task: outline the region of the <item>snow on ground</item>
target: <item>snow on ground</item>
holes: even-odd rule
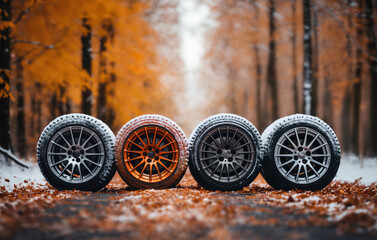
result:
[[[34,185],[41,185],[39,186],[47,188],[46,181],[43,176],[39,168],[38,164],[34,163],[35,164],[29,164],[30,167],[27,169],[19,166],[12,162],[10,164],[6,163],[0,156],[0,186],[4,186],[6,191],[11,191],[17,186],[25,186],[29,184],[34,183]]]
[[[341,163],[337,174],[335,180],[349,181],[351,182],[361,177],[361,183],[369,185],[370,184],[377,181],[377,158],[367,158],[363,159],[363,163],[362,166],[358,157],[354,155],[345,155],[347,156],[342,156]]]

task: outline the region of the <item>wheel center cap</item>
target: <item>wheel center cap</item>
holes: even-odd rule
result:
[[[149,151],[148,154],[149,159],[150,158],[154,158],[156,155],[153,151]]]
[[[80,156],[80,152],[78,151],[74,151],[72,155],[73,155],[74,158],[78,158]]]
[[[223,155],[223,157],[227,159],[228,158],[232,156],[231,152],[229,151],[231,150],[224,150]]]
[[[300,159],[304,159],[305,157],[305,152],[300,152],[299,154],[298,152],[298,156]]]

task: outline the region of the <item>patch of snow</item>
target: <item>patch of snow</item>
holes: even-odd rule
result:
[[[363,164],[361,165],[359,158],[354,155],[347,155],[342,157],[339,169],[337,174],[334,180],[351,181],[361,178],[361,183],[369,185],[377,181],[377,158],[366,158],[362,160]]]
[[[19,166],[11,162],[10,164],[6,163],[2,160],[0,163],[0,186],[4,186],[6,191],[10,192],[15,188],[15,184],[17,187],[22,186],[26,186],[33,182],[35,186],[36,185],[41,185],[47,189],[46,181],[43,176],[37,164],[30,164],[28,169]]]

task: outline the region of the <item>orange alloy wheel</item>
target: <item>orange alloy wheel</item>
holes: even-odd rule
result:
[[[117,164],[119,174],[128,185],[134,188],[164,188],[175,187],[186,172],[188,155],[187,150],[187,139],[185,135],[178,125],[169,119],[158,115],[144,115],[133,119],[125,125],[119,132],[117,136],[116,146]]]

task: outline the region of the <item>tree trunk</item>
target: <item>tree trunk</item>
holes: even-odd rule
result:
[[[0,147],[7,149],[12,149],[11,139],[10,134],[10,100],[9,93],[11,58],[10,37],[11,27],[7,26],[0,29],[0,127]],[[11,0],[0,0],[1,22],[11,22]]]
[[[369,57],[369,62],[370,86],[370,137],[370,154],[373,156],[377,156],[377,51],[375,30],[374,17],[374,11],[375,5],[374,1],[365,1],[366,32],[367,34],[367,45],[368,53],[374,57]]]
[[[303,93],[303,97],[304,101],[303,106],[303,111],[306,115],[311,113],[311,105],[312,99],[311,101],[312,79],[312,47],[311,24],[311,7],[310,0],[303,0],[303,13],[304,33],[304,37],[303,41],[304,47],[304,65],[303,72],[304,76]]]
[[[311,109],[310,114],[314,116],[316,116],[317,115],[318,91],[317,92],[318,86],[319,64],[319,49],[318,44],[319,46],[318,33],[318,22],[317,11],[317,7],[314,3],[313,6],[313,28],[314,26],[313,33],[314,37],[313,52],[313,71],[312,79],[311,100]],[[333,104],[331,102],[331,96],[327,96],[329,99],[329,104]],[[333,117],[329,116],[327,116],[331,119]],[[328,82],[332,79],[327,79]],[[328,91],[330,95],[332,93]],[[332,114],[332,112],[329,113]],[[328,87],[330,86],[329,84]]]
[[[113,61],[110,61],[110,78],[109,87],[108,85],[109,92],[108,96],[113,97],[115,96],[115,86],[116,82],[115,65],[115,61],[111,60]],[[113,106],[109,105],[109,108],[107,118],[107,123],[111,129],[114,129],[115,128],[114,123],[116,114],[114,109]],[[114,26],[110,21],[110,24],[108,30],[109,39],[111,44],[114,44]]]
[[[358,155],[360,154],[359,143],[359,134],[360,106],[362,95],[362,80],[361,82],[363,65],[362,56],[362,50],[359,48],[357,48],[356,55],[356,60],[355,81],[353,81],[353,99],[354,99],[352,108],[353,110],[352,128],[351,139],[352,140],[351,145],[351,151]],[[362,15],[363,11],[363,1],[359,0],[358,3],[359,7],[359,11],[357,19],[358,24],[357,25],[357,42],[361,42],[364,29],[363,19]]]
[[[22,60],[20,60],[16,62],[16,89],[17,93],[16,100],[17,108],[16,112],[17,116],[16,119],[17,125],[16,129],[17,143],[17,149],[18,153],[21,158],[26,158],[27,154],[27,146],[25,128],[25,113],[24,88],[23,71]]]
[[[83,28],[87,31],[82,35],[81,39],[82,47],[82,67],[88,74],[90,77],[92,74],[92,58],[91,54],[92,50],[91,45],[91,38],[92,36],[91,27],[88,23],[88,19],[87,18],[83,18]],[[92,95],[92,93],[90,89],[86,86],[85,85],[82,91],[82,112],[85,114],[91,115]]]
[[[270,110],[272,119],[265,119],[269,121],[277,119],[279,115],[278,110],[279,110],[278,103],[277,85],[276,64],[276,51],[275,34],[276,30],[275,21],[275,0],[270,0],[269,15],[270,22],[269,23],[269,51],[267,71],[267,86],[269,94],[269,99],[268,101],[269,105],[268,110]]]
[[[294,109],[295,113],[296,113],[300,112],[299,107],[299,99],[298,86],[297,69],[296,50],[296,4],[296,0],[292,0],[291,4],[292,16],[292,32],[291,36],[292,52],[292,60],[293,80],[293,87],[292,85],[293,95]]]
[[[106,47],[108,35],[108,25],[107,21],[103,21],[102,27],[105,31],[106,32],[100,39],[99,60],[99,81],[97,107],[97,112],[98,118],[105,122],[107,122],[107,108],[106,103],[107,91],[108,79],[106,65],[106,56],[105,58]]]
[[[348,37],[346,47],[348,58],[348,78],[347,85],[345,91],[343,100],[342,113],[342,119],[341,123],[342,129],[342,135],[343,151],[347,153],[350,152],[350,147],[351,141],[350,137],[351,129],[350,127],[351,123],[351,114],[352,94],[352,82],[354,78],[353,66],[352,57],[353,59],[352,45],[351,41]],[[349,33],[352,26],[352,22],[351,7],[351,0],[347,0],[348,9],[347,16],[347,22]]]

